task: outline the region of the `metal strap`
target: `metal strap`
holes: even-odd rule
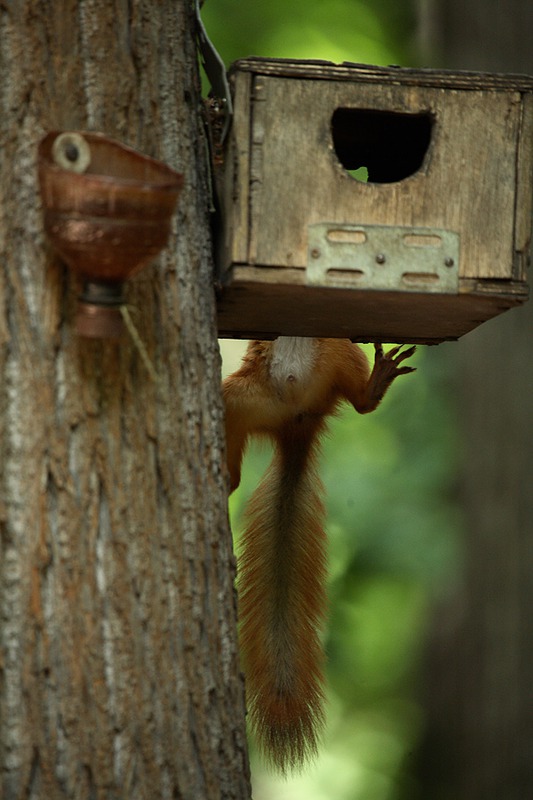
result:
[[[200,0],[195,0],[197,27],[198,43],[204,69],[209,80],[215,97],[220,101],[225,117],[221,137],[223,143],[228,132],[233,114],[232,100],[228,81],[225,66],[219,54],[209,38],[201,18],[200,9]]]

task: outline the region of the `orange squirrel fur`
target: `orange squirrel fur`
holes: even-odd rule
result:
[[[241,649],[246,681],[247,702],[253,728],[265,755],[282,771],[301,766],[307,757],[315,754],[324,722],[323,655],[320,638],[326,612],[326,561],[325,510],[322,500],[322,486],[317,470],[321,434],[325,431],[327,417],[334,414],[341,401],[349,401],[360,414],[376,409],[393,379],[414,369],[400,364],[414,353],[415,347],[402,351],[397,346],[385,354],[380,344],[375,345],[375,363],[371,372],[364,350],[347,340],[281,337],[271,342],[251,341],[239,370],[227,377],[222,385],[226,411],[227,454],[231,492],[239,485],[242,459],[249,436],[266,436],[274,442],[274,456],[270,466],[249,502],[238,571],[239,611],[241,627]]]

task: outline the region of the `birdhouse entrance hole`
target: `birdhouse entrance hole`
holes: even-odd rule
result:
[[[369,183],[391,183],[403,180],[417,172],[422,165],[430,143],[433,124],[433,117],[427,113],[414,114],[349,108],[337,108],[333,114],[331,125],[332,135],[335,152],[341,164],[354,178],[364,181],[366,176],[362,178],[362,168],[366,168]]]

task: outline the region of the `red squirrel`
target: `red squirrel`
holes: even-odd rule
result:
[[[324,720],[324,658],[320,638],[326,614],[326,545],[323,489],[317,470],[321,434],[325,431],[327,417],[334,414],[342,400],[350,402],[359,413],[369,413],[378,406],[391,382],[399,375],[414,372],[414,368],[400,365],[415,352],[415,346],[403,351],[399,345],[385,354],[381,345],[375,344],[375,361],[372,372],[363,349],[347,340],[281,337],[273,341],[250,341],[240,368],[222,382],[226,416],[227,455],[231,492],[239,486],[242,460],[249,436],[267,437],[275,444],[272,462],[248,504],[238,566],[238,585],[241,651],[246,682],[247,703],[253,729],[264,754],[280,771],[300,767],[307,757],[315,755]]]

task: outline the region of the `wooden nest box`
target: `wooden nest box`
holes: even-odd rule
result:
[[[355,341],[436,342],[459,337],[479,324],[527,299],[526,271],[530,258],[532,218],[533,130],[533,79],[528,77],[250,58],[234,64],[230,74],[235,114],[217,177],[221,215],[217,254],[219,273],[219,330],[221,336],[267,338],[283,335],[351,338]]]

